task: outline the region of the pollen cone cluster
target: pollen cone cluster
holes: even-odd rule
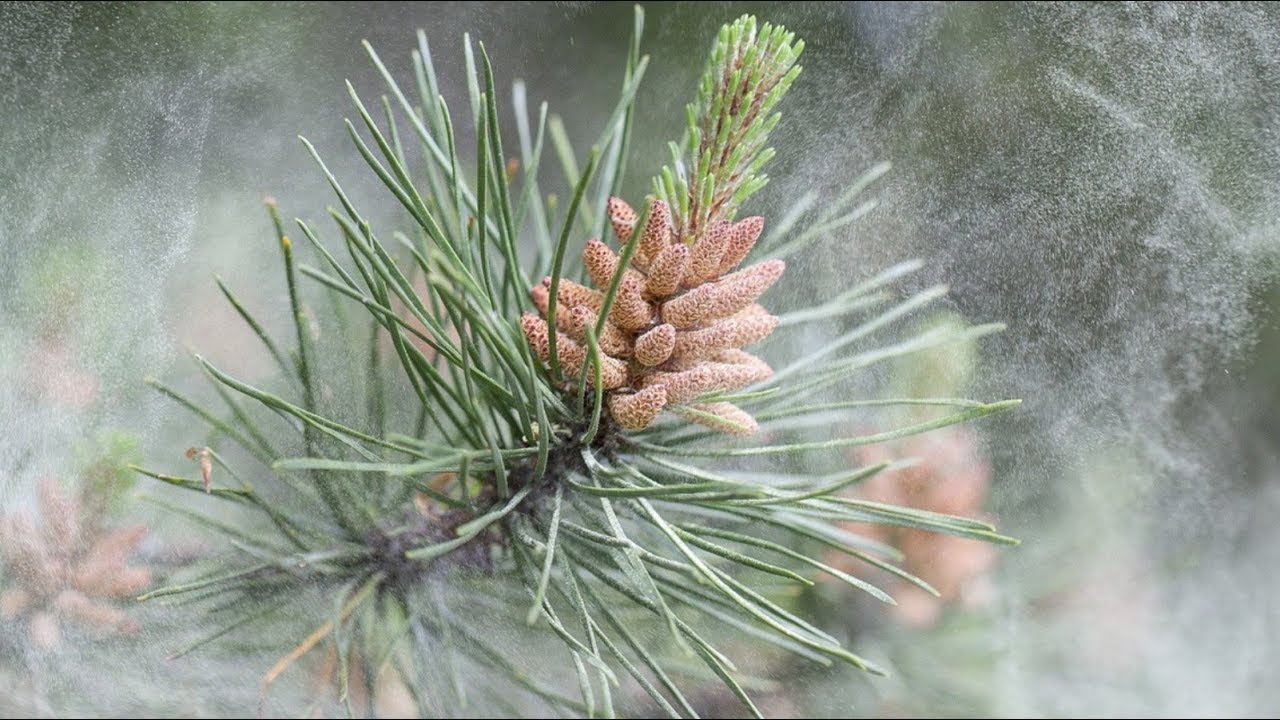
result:
[[[778,321],[755,301],[778,280],[785,266],[781,260],[769,260],[734,271],[753,247],[763,228],[763,217],[714,222],[696,238],[675,237],[669,207],[662,201],[654,201],[644,228],[637,228],[637,213],[621,199],[610,198],[608,209],[612,227],[622,247],[632,251],[630,266],[624,269],[615,298],[597,338],[601,359],[600,376],[610,414],[624,428],[637,431],[650,425],[664,409],[670,409],[687,419],[726,433],[749,435],[758,428],[751,415],[727,401],[700,402],[706,395],[734,390],[770,377],[772,369],[762,360],[740,349],[769,336]],[[597,326],[607,290],[618,268],[620,256],[599,239],[590,239],[583,251],[583,260],[593,288],[561,278],[557,287],[556,354],[567,377],[575,377],[590,362],[586,331]],[[527,312],[522,319],[523,329],[533,349],[544,362],[550,359],[548,316],[551,279],[533,288],[532,298],[542,317]],[[590,367],[587,377],[594,382],[596,368]]]
[[[87,508],[79,500],[65,497],[54,479],[43,480],[40,489],[41,527],[27,514],[0,515],[0,562],[12,584],[0,594],[0,618],[6,621],[25,620],[30,641],[37,647],[51,651],[61,646],[61,623],[70,620],[86,629],[103,633],[122,633],[135,631],[138,625],[114,603],[136,595],[152,582],[148,570],[128,566],[128,558],[146,532],[141,526],[106,531],[98,522],[99,513]]]

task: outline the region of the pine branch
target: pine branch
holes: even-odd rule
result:
[[[319,265],[306,265],[272,208],[297,329],[293,351],[266,335],[247,307],[223,291],[286,372],[279,393],[256,387],[203,363],[209,379],[232,405],[232,419],[156,384],[268,467],[255,486],[224,487],[234,455],[220,447],[210,495],[265,512],[269,527],[213,525],[253,553],[253,561],[224,557],[206,575],[152,591],[147,597],[274,598],[283,606],[305,585],[331,594],[335,613],[314,619],[312,634],[280,648],[280,661],[263,675],[263,692],[327,636],[341,648],[384,647],[387,658],[404,658],[406,683],[424,712],[458,714],[469,698],[521,689],[530,702],[518,710],[614,711],[625,702],[616,685],[625,672],[667,714],[695,714],[681,686],[692,668],[722,684],[753,713],[749,681],[719,644],[722,631],[750,635],[805,660],[877,669],[799,613],[775,587],[808,587],[816,570],[890,603],[890,592],[820,553],[831,551],[926,589],[929,583],[895,564],[903,557],[884,543],[839,529],[845,521],[923,530],[998,543],[1015,543],[984,522],[847,497],[845,493],[903,464],[877,460],[851,470],[844,449],[913,435],[1007,409],[1017,403],[940,399],[804,399],[875,362],[974,337],[993,328],[952,328],[870,343],[943,295],[930,290],[885,310],[893,283],[919,266],[905,263],[818,306],[775,317],[755,302],[785,276],[778,258],[737,269],[765,236],[764,248],[794,252],[857,219],[856,195],[885,169],[876,168],[829,212],[811,219],[806,198],[779,223],[788,239],[764,234],[765,218],[734,216],[763,182],[778,104],[798,74],[802,44],[790,32],[744,15],[716,37],[683,142],[638,214],[616,196],[635,123],[633,102],[648,61],[639,51],[644,15],[638,7],[617,104],[586,159],[577,159],[558,119],[542,110],[532,133],[521,85],[513,93],[522,174],[509,170],[490,55],[465,43],[476,166],[464,169],[450,110],[441,96],[425,34],[413,56],[418,97],[411,101],[371,47],[365,47],[387,86],[381,123],[349,85],[359,124],[346,124],[357,151],[403,213],[409,229],[387,234],[358,210],[312,144],[302,140],[337,197],[334,239],[298,220]],[[742,348],[817,321],[842,321],[852,328],[779,372]],[[313,338],[302,315],[310,290],[368,312],[368,320]],[[950,408],[951,412],[855,434],[850,413],[905,405]],[[547,131],[573,193],[564,211],[545,202],[537,173]],[[559,661],[523,662],[483,639],[497,623],[547,646]],[[350,358],[352,405],[319,401],[329,357]],[[581,274],[572,271],[581,230],[609,221],[620,244],[616,251],[599,238],[585,242]],[[254,603],[218,632],[179,653],[273,616]],[[153,479],[199,492],[201,483],[168,473],[138,469]],[[802,431],[815,424],[848,428],[848,437],[817,439]],[[773,457],[783,470],[748,464],[759,455]],[[561,686],[576,679],[580,700],[564,697]],[[350,681],[346,660],[340,660],[339,686]]]

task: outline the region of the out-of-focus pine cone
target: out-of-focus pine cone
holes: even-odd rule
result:
[[[145,535],[145,528],[138,526],[109,530],[102,527],[96,512],[86,509],[84,502],[64,496],[55,479],[47,478],[41,481],[39,503],[42,522],[38,528],[34,518],[24,513],[0,516],[0,559],[14,583],[0,594],[0,619],[25,621],[32,644],[50,651],[61,645],[61,621],[69,620],[89,630],[106,633],[125,633],[137,630],[136,622],[114,604],[119,600],[133,597],[152,583],[149,570],[128,566],[129,557]]]
[[[758,429],[751,415],[729,402],[698,402],[705,395],[734,390],[768,378],[772,372],[766,362],[740,349],[768,337],[779,321],[755,301],[777,281],[785,268],[781,260],[767,260],[731,273],[747,256],[763,230],[764,218],[751,217],[735,222],[717,220],[697,237],[676,237],[667,203],[654,200],[645,228],[637,231],[637,213],[620,198],[609,198],[608,211],[612,227],[623,248],[638,242],[597,340],[601,355],[600,373],[609,412],[621,427],[635,431],[649,426],[664,409],[671,409],[687,419],[726,433],[749,435]],[[594,289],[562,278],[557,285],[556,346],[558,360],[567,377],[576,377],[590,360],[585,329],[597,326],[606,291],[619,266],[620,256],[598,239],[591,239],[583,249],[583,261]],[[526,312],[521,321],[532,348],[544,362],[550,358],[548,317],[551,281],[549,277],[532,289],[532,298],[541,316]],[[593,367],[587,377],[594,382]]]
[[[975,435],[961,428],[948,429],[907,438],[895,447],[875,445],[859,448],[856,457],[864,466],[889,461],[905,456],[915,456],[917,464],[876,474],[859,487],[857,494],[861,499],[891,505],[902,505],[934,512],[980,518],[993,473],[990,462],[981,455]],[[903,552],[905,569],[932,585],[939,592],[937,597],[903,580],[887,578],[897,603],[893,614],[911,626],[926,627],[935,624],[946,604],[981,605],[989,599],[990,585],[988,576],[997,558],[993,545],[978,540],[917,529],[864,523],[847,523],[844,528],[896,547]],[[854,569],[848,556],[832,554],[826,561],[839,569],[850,571]]]

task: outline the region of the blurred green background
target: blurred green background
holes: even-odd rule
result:
[[[949,311],[974,323],[1001,319],[1010,327],[971,353],[934,358],[937,367],[957,367],[954,390],[982,399],[1025,398],[1023,407],[978,426],[993,485],[983,508],[1024,545],[999,553],[990,600],[978,608],[951,607],[929,628],[912,628],[831,592],[809,598],[828,625],[846,628],[858,650],[894,669],[890,680],[780,665],[769,670],[787,682],[773,710],[795,715],[1271,715],[1280,704],[1280,611],[1277,604],[1280,392],[1280,14],[1271,3],[870,3],[659,3],[648,6],[644,50],[653,57],[638,105],[627,193],[638,196],[664,160],[714,29],[745,11],[787,26],[805,40],[804,73],[786,102],[770,183],[751,212],[773,217],[804,191],[831,198],[877,161],[891,160],[895,169],[873,189],[881,205],[848,232],[796,261],[788,273],[812,279],[787,292],[821,299],[905,257],[928,262],[917,283],[950,283]],[[341,121],[351,114],[344,79],[371,98],[381,87],[359,44],[367,38],[403,78],[418,27],[427,32],[450,105],[465,108],[461,33],[486,42],[502,88],[519,77],[563,119],[579,153],[598,135],[620,85],[632,9],[625,3],[468,3],[5,3],[0,12],[0,509],[29,506],[38,477],[73,474],[113,430],[131,434],[150,461],[156,449],[200,444],[191,418],[145,389],[143,375],[192,384],[191,348],[250,381],[271,371],[212,284],[217,273],[278,328],[286,321],[264,196],[276,197],[286,217],[320,218],[332,196],[294,136],[305,134],[376,222],[398,222],[396,209],[350,145]],[[146,701],[120,697],[164,678],[189,694],[151,707],[173,714],[244,713],[256,687],[254,670],[203,661],[163,664],[157,651],[134,666],[94,667],[96,649],[56,662],[5,646],[0,681],[17,688],[8,701],[22,714],[146,712]],[[549,171],[543,190],[565,194],[559,174]]]

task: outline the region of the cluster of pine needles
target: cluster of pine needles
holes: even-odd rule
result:
[[[148,381],[210,424],[198,478],[139,469],[155,479],[242,506],[248,512],[230,516],[168,505],[229,540],[236,551],[210,559],[199,575],[143,596],[203,609],[200,619],[216,625],[175,657],[235,632],[270,636],[273,623],[305,613],[318,595],[334,608],[305,639],[280,646],[281,660],[264,674],[262,690],[321,643],[336,645],[338,695],[352,712],[353,657],[362,658],[364,683],[385,668],[400,679],[421,714],[465,714],[481,696],[503,712],[614,715],[617,707],[647,707],[672,717],[697,716],[689,683],[720,682],[756,715],[742,671],[716,638],[745,637],[812,661],[879,670],[787,606],[821,572],[889,604],[894,600],[869,581],[818,560],[832,549],[930,591],[928,585],[898,567],[895,549],[836,527],[841,522],[879,523],[1009,543],[987,523],[862,500],[843,492],[890,464],[851,468],[849,447],[883,442],[998,412],[1013,404],[941,398],[838,399],[861,369],[1000,329],[985,325],[883,340],[901,320],[943,296],[943,287],[903,296],[891,288],[919,263],[897,265],[817,304],[773,316],[757,352],[766,357],[823,327],[827,340],[741,382],[686,386],[676,412],[621,425],[607,398],[671,384],[688,366],[640,365],[630,350],[614,359],[600,347],[616,307],[644,294],[627,273],[667,255],[708,253],[709,240],[766,181],[767,137],[779,120],[775,107],[798,76],[801,44],[787,30],[743,16],[718,34],[683,137],[633,220],[636,231],[610,251],[615,261],[557,351],[530,343],[526,325],[538,290],[591,282],[575,250],[591,239],[608,244],[626,169],[637,92],[650,62],[639,53],[644,14],[637,8],[618,101],[586,158],[577,158],[561,122],[543,104],[531,115],[522,83],[510,94],[519,148],[504,149],[493,72],[484,45],[464,44],[469,96],[464,134],[444,101],[424,34],[413,57],[417,96],[412,98],[368,45],[388,92],[371,107],[349,86],[358,124],[346,123],[355,147],[406,214],[406,232],[376,231],[310,143],[302,141],[335,192],[333,243],[302,219],[289,230],[270,204],[295,330],[287,341],[273,336],[225,282],[218,285],[279,366],[279,381],[260,388],[199,360],[223,406],[209,406],[155,380]],[[806,194],[776,221],[757,221],[747,260],[783,260],[843,231],[874,206],[859,194],[888,167],[878,165],[822,206]],[[935,406],[931,420],[856,436],[851,414],[898,405]],[[728,405],[750,414],[752,435],[742,438],[688,421]],[[558,202],[540,186],[539,172],[554,161],[571,192]],[[609,359],[628,367],[634,386],[605,388]],[[643,250],[639,237],[657,212],[666,243]],[[654,300],[630,340],[662,324],[666,311]],[[700,278],[661,297],[692,293],[721,270],[706,263]],[[463,141],[474,141],[474,165],[463,163]],[[581,351],[570,368],[562,358],[570,342]],[[559,650],[527,650],[549,638]]]

